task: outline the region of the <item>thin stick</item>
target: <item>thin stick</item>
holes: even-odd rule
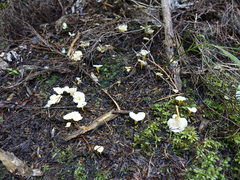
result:
[[[73,48],[75,44],[80,37],[80,33],[78,31],[77,34],[73,41],[72,42],[69,48],[67,55],[68,57],[72,54],[73,50]]]
[[[82,126],[78,129],[80,130],[75,131],[72,133],[64,137],[65,140],[68,141],[77,137],[80,135],[97,128],[102,125],[107,123],[108,121],[112,120],[118,116],[118,114],[113,114],[114,109],[104,114],[96,119],[88,126]]]
[[[171,12],[169,4],[169,0],[161,0],[162,7],[162,11],[164,24],[165,35],[166,53],[168,60],[169,58],[170,64],[170,68],[173,74],[173,77],[175,85],[180,92],[182,89],[182,82],[180,78],[180,68],[178,64],[179,60],[177,60],[173,61],[174,55],[174,50],[175,46],[174,37],[173,27],[172,23]]]
[[[107,90],[103,89],[102,90],[105,94],[109,96],[109,98],[113,101],[117,108],[117,110],[121,111],[119,110],[121,110],[119,105],[118,104],[114,99],[108,92]]]

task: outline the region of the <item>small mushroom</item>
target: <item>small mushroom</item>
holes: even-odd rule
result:
[[[95,67],[97,71],[98,74],[100,70],[100,68],[104,65],[93,65],[93,67]]]
[[[136,125],[139,121],[141,121],[145,118],[146,114],[143,112],[133,113],[135,112],[130,112],[129,115],[134,121]]]
[[[67,122],[65,126],[67,128],[69,128],[71,126],[71,122]]]
[[[78,61],[82,59],[83,55],[82,51],[78,50],[76,51],[72,54],[71,59],[75,61]]]
[[[52,89],[59,95],[62,95],[64,92],[64,88],[56,87]]]
[[[73,100],[75,103],[84,102],[85,102],[85,94],[82,92],[77,91],[74,93],[73,93],[72,97],[73,95]]]
[[[54,94],[50,96],[49,100],[45,106],[43,107],[47,108],[54,104],[59,103],[62,97],[63,96],[59,95]]]
[[[137,56],[143,58],[141,59],[146,59],[147,55],[151,52],[150,51],[142,49],[138,54],[137,52]]]
[[[176,106],[176,108],[177,114],[175,114],[172,116],[173,117],[169,119],[167,123],[171,131],[176,132],[176,133],[179,132],[183,131],[186,127],[187,127],[188,123],[186,118],[181,118],[179,114],[178,106]]]
[[[118,31],[121,32],[126,32],[128,27],[127,24],[121,24],[117,26]]]
[[[143,69],[143,67],[147,65],[147,62],[143,60],[138,59],[138,61],[140,64],[140,68]]]
[[[197,108],[195,107],[187,107],[187,109],[188,109],[190,113],[196,113],[197,112]]]
[[[94,150],[101,154],[103,152],[104,148],[103,146],[96,145],[95,147],[94,145]]]
[[[177,96],[175,99],[177,100],[179,104],[182,104],[183,102],[184,101],[188,98],[181,96]]]
[[[87,102],[84,101],[80,101],[79,103],[78,101],[77,108],[84,108],[82,107],[86,106]]]
[[[65,23],[62,23],[62,29],[65,30],[69,27],[68,26],[67,23],[63,22]]]
[[[81,78],[79,77],[74,78],[76,79],[76,84],[78,85],[82,83]]]
[[[131,72],[130,71],[132,67],[130,66],[126,66],[125,69],[127,72]]]
[[[63,119],[68,120],[79,121],[83,118],[79,112],[78,111],[74,111],[70,113],[69,113],[64,116],[63,115]]]

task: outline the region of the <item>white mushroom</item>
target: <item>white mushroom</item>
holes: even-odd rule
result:
[[[63,94],[64,93],[64,89],[59,87],[56,87],[52,89],[59,95]]]
[[[138,60],[138,61],[140,64],[141,69],[148,64],[147,63],[147,62],[143,60],[139,59]]]
[[[150,52],[150,51],[142,49],[138,54],[137,52],[137,56],[142,57],[144,60],[146,57]]]
[[[72,54],[71,59],[75,61],[78,61],[82,59],[83,55],[82,51],[78,50],[76,51]]]
[[[78,111],[74,111],[70,113],[69,113],[64,116],[63,115],[63,119],[68,120],[79,121],[83,118],[79,112]]]
[[[68,28],[67,22],[66,24],[65,21],[62,25],[62,29],[64,30]]]
[[[188,98],[181,96],[177,96],[175,99],[180,102],[182,102],[186,100]]]
[[[178,117],[175,113],[172,117],[172,118],[169,119],[167,123],[171,131],[176,132],[180,132],[182,131],[187,127],[188,123],[186,119],[184,118],[182,118]]]
[[[71,126],[71,122],[67,122],[65,126],[67,128],[69,128]]]
[[[104,149],[104,147],[102,146],[96,145],[95,147],[94,145],[94,150],[98,152],[98,153],[102,153]]]
[[[132,112],[130,112],[129,115],[135,122],[141,121],[145,118],[146,114],[143,112],[136,113]]]
[[[77,88],[69,88],[69,90],[68,88],[66,92],[70,94],[71,96],[75,95],[73,94],[77,92]]]
[[[97,71],[98,74],[100,69],[103,65],[93,65],[93,67],[95,67]]]
[[[84,108],[82,107],[86,106],[87,102],[84,101],[80,101],[79,103],[78,101],[77,108]]]
[[[47,108],[54,104],[59,103],[62,97],[63,96],[59,95],[54,94],[52,95],[51,95],[47,103],[44,107]]]
[[[126,66],[125,68],[127,72],[131,72],[130,71],[132,67],[130,66]]]
[[[76,91],[76,92],[72,94],[73,100],[75,103],[84,102],[85,102],[85,94],[82,92]]]
[[[194,113],[196,113],[197,112],[197,108],[195,107],[187,107],[189,111],[189,112]]]
[[[117,26],[118,31],[121,32],[126,32],[128,27],[127,24],[121,24]]]

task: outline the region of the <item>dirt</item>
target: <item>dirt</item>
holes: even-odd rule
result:
[[[1,37],[0,50],[6,53],[11,50],[17,53],[20,57],[12,57],[12,62],[6,61],[11,69],[0,69],[0,127],[0,148],[13,153],[20,159],[26,162],[30,167],[42,169],[44,173],[43,177],[29,179],[75,179],[84,175],[75,176],[77,167],[90,179],[98,178],[107,179],[184,179],[184,173],[189,162],[191,156],[182,156],[175,152],[168,141],[159,144],[153,153],[145,153],[138,147],[134,146],[134,136],[156,119],[151,106],[156,103],[161,103],[161,99],[168,100],[180,94],[175,94],[170,79],[160,70],[159,66],[165,70],[167,74],[171,75],[165,53],[164,36],[163,26],[159,26],[162,20],[159,2],[134,1],[86,1],[80,13],[70,14],[72,4],[68,0],[65,4],[61,1],[31,2],[25,0],[21,3],[14,0],[1,7],[0,11],[5,17],[9,15],[9,22],[4,27],[0,24]],[[235,23],[240,11],[238,1],[234,1],[234,10],[230,10],[231,3],[227,1],[212,1],[200,0],[188,8],[178,9],[173,12],[173,21],[176,33],[184,43],[178,50],[182,48],[186,50],[192,44],[195,31],[205,36],[213,43],[233,47],[239,40],[239,25]],[[50,95],[54,94],[53,87],[65,87],[63,86],[75,87],[85,93],[87,105],[80,111],[83,118],[80,122],[74,122],[70,128],[65,127],[66,121],[62,116],[69,112],[78,110],[70,97],[66,93],[60,103],[44,109]],[[126,114],[120,114],[117,118],[98,128],[69,141],[62,139],[65,135],[75,131],[81,126],[90,124],[93,120],[116,107],[112,99],[102,91],[103,87],[118,104],[122,110],[146,113],[146,118],[137,124]],[[189,53],[183,56],[181,77],[184,83],[183,94],[187,95],[190,86],[197,92],[205,95],[204,89],[199,89],[201,85],[198,73],[206,71],[202,66],[201,57],[193,53]],[[61,52],[63,48],[68,49],[76,36],[70,37],[67,32],[75,33],[80,32],[80,37],[72,49],[80,49],[84,55],[83,59],[79,61],[73,61],[65,54]],[[147,66],[140,67],[135,54],[142,49],[150,50],[151,54]],[[26,179],[8,172],[0,163],[0,179]],[[102,53],[95,49],[101,44],[111,44],[114,48]],[[139,27],[150,24],[154,31],[153,35],[147,35]],[[128,24],[129,30],[125,33],[120,33],[116,30],[117,24]],[[90,46],[86,48],[77,47],[80,41],[90,41]],[[104,152],[100,154],[93,150],[95,145],[100,145],[104,147]],[[91,77],[91,72],[98,76],[100,85],[96,84]],[[103,66],[98,74],[92,64],[102,64]],[[201,99],[196,95],[196,100],[200,109],[202,104]],[[64,21],[68,24],[68,29],[63,30],[61,26]],[[145,14],[137,5],[146,5]],[[130,73],[126,71],[125,66],[132,66]],[[80,77],[82,82],[78,84],[75,77]],[[162,72],[164,77],[157,76],[156,72]],[[143,37],[149,37],[150,41],[143,41]],[[198,17],[198,22],[194,23],[196,17]],[[80,168],[79,164],[83,164],[84,168]],[[9,27],[8,34],[5,27]],[[34,10],[30,7],[39,7]],[[201,124],[196,123],[196,128]]]

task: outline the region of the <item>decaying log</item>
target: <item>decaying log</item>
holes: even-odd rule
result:
[[[4,150],[0,148],[0,161],[2,161],[3,165],[12,173],[25,177],[37,176],[41,176],[44,174],[38,169],[33,169],[27,166],[25,162],[24,162],[18,158],[12,153],[5,151]]]
[[[171,13],[170,7],[169,0],[161,0],[162,10],[164,26],[165,38],[166,49],[166,53],[167,57],[170,62],[170,68],[173,75],[174,82],[177,89],[180,91],[182,90],[182,82],[180,78],[180,72],[179,59],[174,59],[174,51],[176,44],[174,39],[175,39],[174,35],[172,22]]]

